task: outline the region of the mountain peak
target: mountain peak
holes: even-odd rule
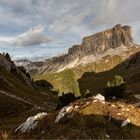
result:
[[[89,54],[91,53],[95,54],[99,54],[104,52],[110,48],[114,48],[118,47],[123,46],[129,47],[133,45],[133,40],[131,34],[131,27],[129,26],[121,26],[121,24],[118,24],[113,27],[113,28],[105,30],[105,31],[97,33],[93,35],[89,36],[83,38],[82,44],[83,48],[86,48],[85,52]]]
[[[104,54],[105,53],[110,49],[114,49],[122,46],[128,48],[133,46],[133,40],[131,31],[131,27],[129,26],[121,26],[121,24],[117,24],[112,28],[106,30],[95,34],[93,35],[87,36],[83,38],[81,45],[75,45],[68,50],[68,54],[67,54],[62,57],[61,56],[61,61],[62,63],[62,59],[65,63],[67,63],[78,58],[80,58],[80,59],[86,56],[91,55],[96,56],[100,56],[100,54]],[[59,62],[60,58],[58,56],[57,58],[56,56],[55,61]]]

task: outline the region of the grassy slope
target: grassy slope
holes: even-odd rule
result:
[[[109,67],[110,69],[123,61],[121,60],[122,59],[118,56],[109,57],[111,56],[107,56],[105,57],[99,62],[91,63],[87,64],[84,66],[82,65],[81,67],[81,65],[74,68],[73,69],[77,78],[78,79],[82,77],[82,76],[85,72],[100,71],[107,70]],[[60,89],[61,78],[62,78],[65,73],[65,69],[64,71],[57,73],[46,73],[44,74],[40,73],[32,74],[32,78],[35,80],[46,79],[53,85],[55,89]],[[108,63],[105,64],[105,61],[108,59],[109,60]]]
[[[8,72],[3,69],[0,69],[0,76],[5,77],[3,78],[7,80],[0,80],[0,132],[4,130],[5,129],[9,131],[13,130],[19,124],[23,122],[24,120],[30,116],[37,114],[39,112],[46,111],[44,112],[49,112],[55,109],[56,103],[56,97],[49,89],[44,87],[43,89],[35,86],[35,88],[32,87],[26,84],[24,80],[21,79],[18,75],[11,73]],[[19,100],[9,96],[2,94],[2,91],[4,91],[9,94],[17,97],[24,100],[24,101]],[[41,93],[41,92],[45,92],[47,94],[46,95]],[[30,103],[30,104],[23,102],[26,101]]]
[[[30,86],[25,83],[26,82],[21,79],[21,78],[16,75],[15,75],[3,70],[0,70],[0,74],[4,76],[8,81],[8,82],[12,84],[12,85],[7,84],[6,82],[0,81],[0,90],[3,90],[7,92],[17,96],[26,100],[32,103],[32,104],[36,104],[39,105],[48,100],[46,100],[46,95],[42,94],[41,93],[41,92],[33,87]],[[45,91],[48,92],[48,91],[49,90]]]
[[[134,81],[130,78],[136,73],[139,73],[139,69],[135,69],[135,71],[132,69],[126,69],[120,65],[108,71],[104,72],[97,73],[93,72],[93,64],[89,64],[84,67],[82,66],[74,69],[74,71],[76,75],[80,85],[81,93],[84,93],[88,88],[92,94],[96,94],[100,89],[104,88],[108,80],[111,80],[114,76],[115,74],[119,74],[123,76],[127,82],[127,86],[130,89],[137,91],[138,94],[139,92],[140,81]],[[6,91],[28,100],[32,102],[31,103],[35,105],[35,104],[42,105],[44,101],[45,102],[52,101],[51,96],[48,97],[50,98],[46,98],[46,95],[42,94],[38,91],[33,89],[25,84],[25,82],[20,79],[21,78],[17,79],[17,76],[12,75],[6,72],[7,71],[0,70],[0,74],[4,75],[8,81],[14,85],[16,87],[11,87],[11,86],[0,81],[0,90],[1,90],[5,89]],[[15,113],[20,113],[20,109],[23,110],[25,109],[26,111],[21,113],[18,118],[15,117],[11,118],[7,118],[3,119],[3,123],[1,124],[0,125],[0,129],[7,125],[10,129],[11,125],[8,124],[15,124],[11,126],[14,128],[24,120],[26,116],[27,118],[31,115],[35,114],[39,111],[35,110],[27,113],[29,105],[26,109],[26,105],[18,102],[18,101],[11,102],[9,101],[11,100],[7,98],[8,100],[6,101],[4,96],[0,96],[0,100],[4,101],[2,106],[8,108],[8,106],[13,106],[13,111],[17,106],[17,112]],[[61,72],[59,73],[55,73],[42,76],[43,75],[38,75],[34,78],[37,79],[47,79],[57,90],[62,87],[61,86],[61,78],[63,77],[64,73],[65,72]],[[65,127],[65,124],[58,127],[58,133],[53,133],[54,135],[58,135],[67,128],[66,132],[68,133],[69,125],[72,127],[74,126],[72,121],[70,124],[68,122],[68,127]],[[140,132],[138,128],[136,128],[133,135],[131,132],[132,129],[136,127],[130,125],[129,134],[137,137],[137,135],[136,131]],[[93,125],[97,125],[97,126],[105,121],[107,122],[103,125],[108,125],[108,122],[106,118],[107,117],[101,116],[102,119],[103,117],[103,122],[101,119],[101,122]],[[82,130],[74,133],[75,129],[74,130],[72,129],[70,133],[73,134],[74,136],[78,135],[80,131],[82,132]],[[51,93],[50,91],[40,87],[39,90],[44,91],[48,92],[46,93]],[[119,132],[124,131],[124,136],[127,129],[122,129],[121,131],[117,128],[116,127],[116,131],[118,130]],[[112,125],[116,124],[116,120],[114,120]],[[81,126],[83,120],[80,119]],[[99,118],[101,117],[97,115],[97,119]],[[56,128],[55,126],[53,131],[54,132]],[[96,129],[95,129],[95,131],[101,131]],[[0,108],[2,110],[5,108],[1,108],[1,105]],[[102,131],[106,131],[104,129],[104,127]],[[50,131],[50,137],[52,136]],[[74,118],[74,120],[72,120],[76,123]],[[9,104],[7,103],[9,102],[11,103]],[[62,137],[63,139],[63,135],[61,135]],[[71,134],[71,138],[73,138]],[[109,128],[107,129],[110,129],[110,125]],[[15,115],[14,112],[13,115]],[[96,120],[96,115],[95,118]]]

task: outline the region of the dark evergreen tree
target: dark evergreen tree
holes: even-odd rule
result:
[[[57,104],[57,109],[59,109],[67,105],[75,100],[76,100],[76,98],[73,93],[68,93],[66,94],[62,93],[62,96],[59,96],[58,105]]]
[[[20,70],[21,71],[28,77],[31,78],[30,75],[23,66],[18,66],[18,67]]]
[[[9,61],[11,61],[11,57],[10,57],[9,53],[5,53],[3,52],[4,57]]]

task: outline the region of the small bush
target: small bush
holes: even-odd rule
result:
[[[115,75],[114,79],[110,82],[111,81],[108,81],[106,86],[108,87],[112,87],[119,86],[125,83],[125,82],[122,76],[118,75]]]
[[[87,98],[91,96],[92,96],[89,90],[87,89],[85,93],[84,97]]]
[[[3,56],[9,61],[11,61],[11,57],[10,57],[9,53],[4,53],[3,51]]]
[[[73,93],[68,93],[66,94],[62,93],[62,96],[59,96],[58,105],[57,104],[57,109],[59,109],[67,105],[75,100],[76,100],[76,98]]]
[[[31,79],[30,75],[23,66],[18,66],[18,67],[20,70],[21,71],[29,78]]]
[[[115,75],[114,79],[110,82],[111,81],[108,81],[106,87],[104,91],[105,93],[104,92],[105,96],[106,97],[108,97],[106,98],[114,96],[120,98],[122,98],[124,96],[125,88],[125,82],[122,76],[118,75]]]
[[[34,82],[36,85],[42,87],[50,89],[50,90],[54,88],[53,87],[48,81],[44,80],[38,80]]]

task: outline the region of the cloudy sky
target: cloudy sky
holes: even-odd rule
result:
[[[111,27],[118,23],[125,25],[129,25],[133,27],[133,33],[134,39],[136,43],[140,43],[140,6],[140,0],[0,0],[0,52],[9,52],[14,59],[23,58],[34,58],[49,57],[67,52],[68,48],[75,44],[80,44],[82,37],[98,32]]]

